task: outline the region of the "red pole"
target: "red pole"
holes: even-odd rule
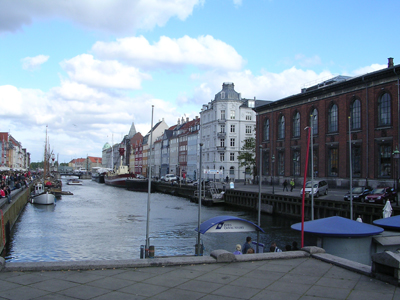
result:
[[[305,247],[304,246],[304,219],[305,199],[305,188],[307,176],[307,171],[309,156],[310,138],[310,134],[311,128],[309,127],[307,127],[308,131],[308,137],[306,159],[305,169],[304,174],[303,185],[302,204],[302,212],[301,231],[301,248]]]

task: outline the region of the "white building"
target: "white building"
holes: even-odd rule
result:
[[[256,99],[242,99],[240,93],[235,92],[233,83],[223,83],[221,91],[215,95],[215,99],[203,107],[200,113],[201,117],[201,138],[200,142],[204,144],[202,153],[202,169],[207,170],[214,169],[221,170],[221,175],[205,175],[206,178],[220,180],[224,180],[227,176],[232,180],[244,180],[245,176],[245,167],[239,167],[239,162],[237,158],[245,140],[249,138],[255,138],[256,115],[253,109],[256,103]],[[257,102],[266,102],[257,100]]]

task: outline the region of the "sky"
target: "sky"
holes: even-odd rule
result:
[[[100,157],[104,144],[120,142],[134,122],[137,131],[145,135],[150,129],[153,105],[155,123],[163,118],[169,126],[176,125],[178,118],[199,116],[202,105],[212,101],[224,82],[234,82],[236,91],[244,97],[275,101],[299,93],[301,89],[338,75],[356,76],[387,67],[387,58],[393,57],[395,66],[400,62],[400,40],[398,36],[400,25],[396,17],[400,7],[400,0],[371,1],[341,0],[330,1],[312,0],[71,0],[0,0],[0,132],[9,132],[30,153],[32,162],[42,162],[47,128],[51,148],[61,163],[88,156]]]

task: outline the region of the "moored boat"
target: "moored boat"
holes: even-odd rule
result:
[[[128,166],[122,165],[124,151],[123,147],[119,149],[121,157],[120,162],[120,166],[112,171],[107,173],[104,178],[105,184],[108,185],[119,187],[126,187],[126,179],[132,176],[129,172]]]
[[[31,195],[31,203],[36,204],[46,205],[50,205],[55,204],[55,195],[45,190],[43,183],[39,182],[34,185],[34,188]]]
[[[148,192],[148,179],[142,179],[129,177],[129,178],[126,179],[126,188],[131,191],[142,192]],[[151,192],[154,192],[153,186],[151,186]]]
[[[83,184],[81,180],[77,179],[70,179],[67,181],[67,185],[81,185]]]

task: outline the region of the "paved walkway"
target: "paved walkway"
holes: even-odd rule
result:
[[[334,258],[328,254],[316,254],[328,260],[324,261],[312,257],[306,251],[294,251],[290,252],[257,254],[237,256],[237,262],[218,262],[227,256],[232,257],[231,252],[215,257],[176,257],[121,261],[30,263],[7,263],[4,270],[0,273],[0,299],[117,299],[211,299],[215,300],[230,299],[282,299],[286,300],[297,299],[354,299],[373,300],[400,299],[400,288],[372,278],[366,275],[370,269],[369,267],[337,258],[340,262],[354,271],[337,266]]]

